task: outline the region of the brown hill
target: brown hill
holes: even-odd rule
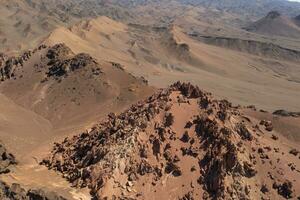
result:
[[[235,107],[226,100],[216,100],[208,93],[202,91],[197,87],[179,82],[166,89],[161,90],[144,101],[138,103],[120,115],[110,114],[106,120],[77,136],[67,138],[61,143],[56,143],[49,158],[41,162],[50,168],[58,171],[75,186],[90,188],[92,195],[99,199],[236,199],[268,199],[297,198],[300,194],[300,173],[299,144],[289,141],[273,128],[272,122],[247,116],[241,108]]]
[[[97,110],[106,110],[115,108],[119,109],[126,104],[137,99],[151,91],[142,79],[138,79],[127,73],[117,64],[105,62],[100,63],[87,54],[82,53],[74,54],[68,47],[63,44],[59,44],[52,47],[41,46],[39,49],[25,53],[19,57],[10,57],[5,60],[0,68],[0,76],[3,81],[0,85],[1,92],[12,99],[17,103],[34,111],[52,122],[55,127],[62,125],[74,124],[79,125],[84,116],[84,124],[93,119],[87,120],[86,117]],[[80,117],[77,113],[81,113]]]
[[[119,112],[131,104],[152,93],[155,89],[147,85],[144,79],[135,77],[125,71],[121,65],[113,62],[99,61],[85,53],[74,53],[70,48],[63,44],[59,44],[52,46],[43,45],[31,51],[27,51],[19,56],[0,55],[0,107],[1,111],[0,116],[0,137],[20,163],[10,173],[1,175],[1,186],[6,191],[14,191],[14,184],[19,184],[20,188],[24,188],[20,194],[20,199],[28,194],[30,188],[41,188],[45,191],[54,191],[68,199],[90,199],[87,192],[71,188],[68,183],[55,173],[51,173],[44,167],[39,166],[36,159],[43,156],[54,141],[67,136],[75,131],[84,130],[96,121],[111,112]]]
[[[287,17],[282,15],[278,12],[276,11],[272,11],[265,17],[255,22],[246,28],[244,28],[248,31],[271,36],[277,35],[275,36],[280,36],[292,38],[300,38],[300,28],[295,24],[293,20]]]

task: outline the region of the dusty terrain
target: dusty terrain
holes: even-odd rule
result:
[[[196,34],[187,34],[185,30],[176,25],[165,27],[154,27],[150,26],[128,25],[118,22],[106,17],[100,17],[96,19],[81,22],[68,28],[59,28],[46,37],[43,43],[49,45],[64,42],[76,53],[85,52],[100,60],[107,60],[122,64],[127,70],[136,76],[144,76],[152,86],[163,87],[177,80],[189,81],[199,85],[203,88],[213,92],[220,97],[229,99],[235,103],[246,105],[253,104],[270,111],[283,108],[290,110],[299,110],[300,106],[297,100],[300,98],[298,90],[300,89],[299,80],[299,67],[300,51],[288,47],[252,39],[248,40],[241,38],[234,39],[227,38],[219,40],[213,37],[210,41]]]
[[[111,0],[107,1],[85,0],[0,0],[0,199],[60,199],[83,200],[108,198],[133,199],[299,199],[300,101],[300,4],[283,0],[246,1],[184,0],[161,1],[145,0]],[[192,82],[184,85],[176,81]],[[215,99],[211,94],[203,91],[213,92]]]

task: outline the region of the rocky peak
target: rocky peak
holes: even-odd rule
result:
[[[15,56],[9,57],[4,54],[0,54],[0,80],[3,81],[7,79],[10,79],[15,77],[15,70],[18,68],[22,67],[25,61],[29,60],[33,53],[32,51],[27,51],[25,52],[19,56]]]
[[[270,19],[274,19],[279,17],[282,15],[277,11],[272,11],[268,13],[266,17]]]
[[[59,43],[61,44],[57,44],[48,49],[46,56],[50,61],[61,59],[64,59],[70,55],[73,55],[73,53],[70,48],[65,45],[64,43]]]
[[[259,143],[261,137],[265,137],[264,126],[253,122],[241,113],[239,109],[226,100],[216,100],[208,93],[189,83],[177,82],[169,87],[159,91],[145,100],[137,103],[124,112],[118,115],[112,113],[108,115],[107,119],[88,130],[71,138],[66,138],[62,143],[56,143],[49,157],[43,160],[42,164],[63,174],[74,186],[90,188],[93,195],[97,198],[116,198],[125,199],[130,197],[134,192],[138,193],[137,199],[145,199],[149,196],[161,195],[166,191],[169,184],[173,187],[179,187],[187,193],[182,198],[187,197],[191,199],[253,199],[255,191],[265,191],[273,185],[264,185],[257,174],[262,173],[257,170],[261,163],[265,163],[271,157],[268,153],[272,148]],[[278,181],[277,194],[283,196],[293,196],[294,191],[293,184],[284,184],[284,177]],[[154,192],[145,193],[145,184]],[[174,191],[174,195],[182,196],[182,194]],[[251,184],[256,180],[256,184]]]
[[[85,67],[89,66],[95,70],[99,73],[101,73],[100,67],[96,60],[89,55],[90,54],[82,53],[75,55],[72,52],[65,44],[59,44],[54,46],[49,49],[46,56],[49,60],[47,65],[49,66],[49,70],[47,73],[48,77],[61,77],[66,75],[70,72],[72,72]]]
[[[187,103],[189,99],[195,101],[201,105],[205,105],[204,113],[194,118],[190,119],[190,127],[195,127],[195,137],[188,139],[194,142],[186,147],[182,146],[182,156],[190,156],[196,159],[200,159],[204,171],[200,173],[201,181],[209,194],[214,194],[221,195],[223,192],[224,177],[229,170],[230,172],[238,162],[237,151],[233,143],[229,140],[231,132],[222,127],[219,127],[219,118],[211,120],[206,112],[215,106],[222,108],[219,112],[226,112],[227,107],[223,104],[212,103],[211,98],[197,87],[190,84],[177,82],[168,88],[155,94],[144,101],[132,106],[130,109],[120,115],[110,114],[107,120],[103,122],[89,131],[55,146],[53,150],[53,156],[43,162],[47,167],[63,172],[69,181],[78,186],[88,186],[92,189],[92,193],[99,198],[101,197],[101,189],[106,183],[108,177],[102,175],[99,180],[94,180],[93,174],[98,172],[87,169],[94,164],[101,168],[110,165],[111,169],[107,171],[108,175],[114,173],[114,167],[113,160],[118,157],[119,153],[124,151],[124,154],[128,156],[131,168],[126,170],[129,179],[135,180],[139,177],[153,175],[157,181],[167,174],[171,174],[176,177],[182,176],[182,170],[179,164],[181,156],[174,154],[172,147],[177,136],[172,128],[178,116],[172,114],[170,102],[174,93],[178,93],[179,97],[174,99],[175,102]],[[202,159],[200,156],[201,142],[202,139],[207,149],[208,142],[214,141],[213,146]],[[163,163],[159,168],[155,163],[149,163],[146,158],[149,158],[153,155]],[[143,142],[137,140],[139,133],[148,130],[147,136],[148,140]],[[79,167],[78,170],[83,170],[85,175],[75,174],[73,166],[67,167],[66,162],[71,163]],[[72,154],[68,161],[56,162],[61,153],[64,157]],[[218,164],[219,160],[224,156],[228,157],[228,162]],[[229,150],[228,153],[219,151],[220,145]],[[71,154],[67,153],[73,145],[77,146]],[[157,116],[162,116],[161,121],[153,121]],[[93,184],[101,179],[101,185],[95,185]],[[131,146],[135,142],[136,146]]]

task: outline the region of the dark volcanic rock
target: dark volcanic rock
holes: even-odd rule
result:
[[[238,124],[236,128],[237,128],[237,132],[240,134],[243,139],[246,139],[251,141],[253,138],[252,134],[251,133],[245,125],[241,123],[242,124]]]
[[[70,48],[65,45],[66,44],[60,43],[62,44],[57,44],[50,48],[47,53],[46,56],[49,60],[53,62],[54,61],[62,59],[66,59],[69,56],[73,54],[73,53]]]
[[[66,76],[71,72],[90,66],[92,69],[93,73],[98,75],[103,72],[101,72],[99,64],[89,55],[85,53],[82,53],[75,55],[74,54],[69,47],[62,43],[49,48],[47,52],[46,57],[48,60],[48,69],[47,76],[50,77],[61,77]]]
[[[165,123],[164,123],[166,127],[167,127],[171,126],[174,122],[174,115],[172,113],[168,113],[167,115],[166,113],[165,119]]]
[[[272,11],[268,13],[266,17],[270,19],[274,19],[281,16],[281,14],[277,11]]]
[[[27,52],[22,55],[23,56],[15,57],[8,57],[10,58],[4,57],[0,58],[0,79],[1,81],[5,81],[6,79],[10,79],[15,77],[16,75],[15,73],[17,69],[23,66],[24,61],[26,61],[31,56],[31,52]]]
[[[275,115],[286,117],[300,117],[300,112],[291,112],[284,110],[277,110],[272,113]]]
[[[40,46],[32,51],[27,51],[18,56],[15,56],[9,57],[2,53],[0,53],[0,81],[4,81],[9,79],[16,78],[17,76],[17,71],[23,67],[24,63],[25,62],[29,60],[33,54],[47,47],[43,45]]]
[[[203,94],[203,92],[199,89],[200,88],[189,83],[182,83],[178,82],[174,84],[170,87],[174,89],[174,90],[178,90],[181,91],[182,94],[188,98],[198,98],[202,96]]]
[[[26,195],[29,200],[67,200],[64,197],[60,196],[57,194],[53,192],[49,192],[41,189],[32,189],[27,192],[27,195]]]
[[[0,143],[0,174],[4,173],[8,173],[10,172],[9,168],[10,166],[15,164],[17,163],[15,158],[12,154],[8,153],[5,147]]]
[[[300,151],[299,151],[296,149],[291,149],[289,153],[295,156],[297,156],[300,152]]]
[[[48,73],[47,72],[48,77],[53,77],[51,76],[58,77],[64,76],[66,75],[70,72],[72,72],[85,67],[88,66],[92,67],[95,70],[99,72],[97,73],[101,73],[100,67],[99,67],[97,62],[90,56],[88,54],[82,53],[80,54],[78,54],[73,57],[63,60],[65,59],[51,60],[49,61],[48,65],[50,65]]]
[[[273,129],[273,125],[271,121],[262,120],[260,121],[260,125],[262,125],[266,127],[264,128],[268,131],[272,131]]]
[[[8,185],[4,182],[0,181],[0,199],[3,200],[68,200],[63,197],[53,192],[49,192],[41,189],[31,189],[27,191],[18,184],[13,184],[10,186]]]
[[[274,189],[277,189],[278,194],[279,194],[285,198],[287,199],[292,198],[293,198],[293,186],[292,182],[288,181],[283,182],[285,183],[279,184],[274,183],[273,186]]]

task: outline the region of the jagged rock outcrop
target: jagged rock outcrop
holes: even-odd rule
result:
[[[57,44],[52,47],[48,49],[46,56],[50,61],[54,62],[58,61],[60,59],[64,59],[69,56],[73,54],[73,53],[70,48],[65,45],[66,44],[61,43],[59,44]],[[50,62],[48,63],[50,66]]]
[[[45,56],[47,64],[39,63],[40,67],[46,65],[47,69],[46,75],[49,77],[56,77],[54,78],[62,77],[66,75],[70,72],[72,72],[84,67],[89,66],[93,69],[94,74],[98,75],[102,72],[96,60],[89,55],[85,53],[81,53],[76,55],[73,53],[69,47],[62,43],[49,47],[42,45],[32,51],[25,52],[21,56],[15,57],[9,57],[4,54],[0,54],[0,80],[4,81],[8,79],[17,78],[18,76],[22,77],[22,68],[25,62],[29,60],[33,54],[34,54],[38,51],[48,48]]]
[[[275,115],[286,117],[300,117],[300,112],[292,112],[284,110],[277,110],[272,113]]]
[[[65,198],[53,192],[49,192],[45,190],[39,189],[29,189],[28,191],[20,186],[19,184],[13,184],[10,186],[4,182],[2,181],[0,181],[0,199],[5,200],[66,200]]]
[[[22,56],[18,57],[9,57],[2,55],[0,59],[0,80],[3,81],[7,79],[10,79],[15,77],[15,71],[18,67],[22,67],[23,66],[23,62],[29,59],[32,53],[31,51],[27,51],[29,52],[25,52]]]
[[[100,68],[98,65],[97,61],[90,56],[90,55],[83,53],[78,54],[74,56],[74,54],[69,47],[68,47],[64,44],[57,44],[50,48],[47,53],[46,56],[49,60],[47,65],[49,66],[49,70],[47,73],[48,77],[59,77],[67,75],[68,73],[87,66],[88,65],[94,68],[94,72],[99,74],[102,73]]]
[[[15,155],[13,155],[7,151],[7,150],[0,142],[0,174],[7,173],[11,172],[10,171],[9,167],[16,164],[17,162],[14,156]]]
[[[32,51],[29,51],[31,50],[25,52],[19,56],[14,56],[10,57],[2,53],[0,53],[0,81],[4,81],[8,79],[16,78],[16,71],[22,68],[25,61],[28,61],[34,53],[43,49],[47,47],[44,45],[42,45]]]
[[[271,192],[267,192],[266,188],[271,189],[274,181],[266,184],[267,175],[273,177],[276,173],[276,180],[283,184],[286,177],[278,175],[276,169],[265,176],[259,169],[268,161],[272,167],[277,167],[272,163],[277,161],[271,157],[272,148],[258,141],[266,137],[274,141],[263,129],[265,125],[253,122],[238,109],[226,100],[215,100],[211,95],[188,83],[177,82],[168,88],[159,91],[144,101],[138,103],[119,115],[111,113],[106,120],[81,134],[70,138],[66,138],[62,143],[56,143],[49,157],[43,160],[42,164],[59,172],[76,187],[89,187],[92,195],[99,199],[105,198],[112,199],[149,199],[149,196],[156,198],[169,198],[173,196],[183,199],[256,199],[259,195],[265,198],[270,197]],[[288,186],[280,185],[272,190],[273,194],[289,197],[295,195],[295,190]]]

